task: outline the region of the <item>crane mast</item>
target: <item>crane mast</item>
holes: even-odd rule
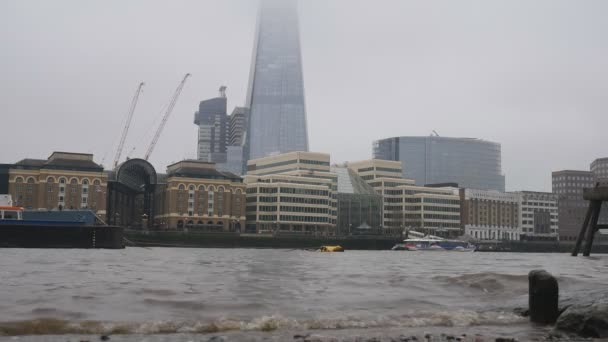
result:
[[[148,160],[156,145],[164,127],[171,113],[184,86],[187,79],[190,75],[188,72],[184,77],[175,91],[172,98],[159,126],[145,155],[144,159]]]
[[[144,86],[144,82],[141,82],[138,87],[133,98],[127,114],[127,118],[126,123],[124,127],[118,147],[114,160],[113,164],[114,168],[116,168],[120,159],[123,150],[127,135],[132,119],[138,100],[140,94]]]

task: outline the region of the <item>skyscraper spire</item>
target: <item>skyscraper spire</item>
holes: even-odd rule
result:
[[[297,0],[262,0],[260,4],[247,99],[247,105],[250,109],[245,160],[257,158],[273,154],[294,151],[308,151],[308,139],[305,104],[298,22]]]

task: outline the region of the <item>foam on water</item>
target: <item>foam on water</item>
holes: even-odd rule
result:
[[[267,315],[254,318],[246,321],[227,318],[220,318],[209,321],[163,321],[129,322],[77,321],[48,318],[0,323],[0,335],[16,336],[21,335],[95,334],[159,334],[182,333],[209,333],[231,331],[265,331],[288,330],[325,330],[375,328],[436,327],[463,327],[479,325],[500,325],[519,324],[526,321],[523,317],[507,312],[477,312],[465,310],[455,311],[422,312],[417,315],[399,316],[382,316],[370,319],[346,316],[331,318],[318,318],[300,320],[279,315]]]

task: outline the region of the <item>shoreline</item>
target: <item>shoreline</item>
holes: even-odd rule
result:
[[[132,230],[125,229],[124,234],[128,247],[164,247],[187,248],[259,248],[282,249],[315,249],[323,245],[340,245],[347,250],[389,250],[396,244],[401,242],[401,237],[371,236],[347,237],[312,237],[293,235],[282,235],[274,236],[254,234],[220,233],[207,233],[176,231]],[[512,241],[499,243],[481,242],[476,252],[509,252],[532,253],[570,253],[574,247],[574,242],[548,242]],[[597,244],[593,246],[592,253],[599,254],[608,254],[608,245]],[[412,253],[405,251],[400,251],[404,253]]]

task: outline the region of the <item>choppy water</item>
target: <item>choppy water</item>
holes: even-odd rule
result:
[[[344,253],[319,253],[296,250],[135,248],[122,250],[78,250],[0,249],[0,336],[21,336],[19,340],[28,339],[65,341],[65,334],[125,334],[112,340],[164,340],[167,335],[173,340],[223,335],[232,340],[283,340],[296,334],[318,334],[335,338],[381,334],[462,333],[517,337],[521,340],[543,336],[548,328],[535,327],[512,312],[513,307],[527,307],[527,272],[541,267],[558,276],[562,297],[586,296],[605,290],[608,283],[608,255],[589,258],[575,258],[562,254],[472,253],[365,251],[348,251]],[[23,335],[47,334],[43,339]]]

